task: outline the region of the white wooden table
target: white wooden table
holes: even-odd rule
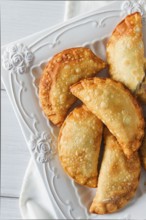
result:
[[[18,123],[10,103],[3,85],[1,87],[1,142],[2,140],[1,149],[1,211],[1,219],[22,219],[19,211],[18,202],[21,186],[26,168],[30,158],[30,156]],[[1,39],[2,45],[6,44],[39,31],[52,26],[58,23],[63,21],[65,6],[65,1],[4,1],[0,1],[1,5]]]

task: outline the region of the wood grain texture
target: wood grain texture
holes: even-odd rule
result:
[[[1,94],[1,128],[2,126],[1,135],[1,173],[2,177],[1,182],[1,192],[2,196],[10,196],[19,197],[19,194],[24,174],[26,168],[30,157],[25,141],[13,110],[11,104],[8,99],[6,92],[2,91]]]
[[[19,202],[18,198],[10,198],[2,197],[0,198],[1,208],[0,215],[0,219],[3,220],[8,219],[6,220],[16,219],[14,220],[18,219],[21,219],[21,215],[19,209]]]
[[[25,37],[35,33],[43,30],[59,23],[63,22],[64,15],[65,1],[0,1],[1,5],[1,43],[2,47],[4,45]],[[1,88],[4,89],[3,85],[1,85]]]
[[[3,1],[1,4],[1,44],[3,45],[19,39],[35,33],[44,29],[52,26],[63,21],[64,12],[64,8],[65,2],[63,1]]]
[[[1,150],[1,204],[0,219],[21,219],[18,203],[18,199],[24,174],[30,157],[24,138],[11,105],[4,88],[3,84],[1,84]],[[14,41],[57,24],[63,21],[65,1],[0,1],[1,5],[1,46]]]

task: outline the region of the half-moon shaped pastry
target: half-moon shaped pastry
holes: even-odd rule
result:
[[[144,68],[144,44],[142,38],[142,21],[141,14],[137,12],[136,13],[129,15],[119,24],[118,24],[108,42],[107,47],[107,59],[109,66],[109,72],[112,78],[123,83],[125,85],[133,92],[135,92],[139,87],[143,80],[145,75]]]
[[[98,214],[106,214],[115,212],[119,209],[125,206],[135,194],[136,190],[138,186],[140,174],[140,162],[139,157],[137,151],[129,158],[126,157],[123,152],[115,137],[110,133],[108,129],[104,133],[105,148],[102,162],[98,180],[98,186],[97,190],[96,195],[90,208],[90,212]]]
[[[101,142],[102,136],[103,125],[101,121],[84,106],[76,108],[68,115],[63,124],[60,130],[58,141],[58,152],[61,163],[66,173],[71,177],[78,183],[82,185],[85,185],[89,187],[97,187],[98,168],[98,160]]]
[[[145,133],[142,144],[140,148],[140,157],[143,168],[146,170],[146,127],[145,129]]]
[[[116,137],[124,152],[127,156],[131,155],[140,147],[144,133],[144,120],[143,115],[141,109],[136,100],[131,94],[128,89],[125,88],[122,84],[111,79],[94,78],[82,80],[74,85],[71,86],[71,92],[83,102],[91,112],[95,114],[108,128],[115,137]]]
[[[54,56],[49,62],[44,70],[39,86],[39,96],[42,108],[46,116],[56,125],[60,126],[63,122],[71,105],[76,101],[76,99],[69,90],[69,87],[81,79],[89,77],[94,76],[101,70],[106,66],[105,62],[96,56],[90,49],[84,48],[71,48],[73,49],[68,49],[61,52]]]

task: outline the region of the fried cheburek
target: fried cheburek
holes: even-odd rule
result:
[[[106,64],[89,49],[87,48],[72,48],[63,51],[54,56],[48,63],[43,73],[39,86],[39,97],[41,104],[43,110],[46,116],[56,125],[60,126],[63,122],[71,105],[76,101],[76,97],[72,95],[69,89],[70,86],[75,83],[81,79],[89,77],[94,76],[101,70],[105,68]]]
[[[140,162],[139,157],[137,151],[129,158],[126,157],[123,152],[115,137],[111,134],[107,128],[105,128],[104,133],[105,148],[102,162],[98,180],[98,186],[97,190],[96,195],[90,208],[90,213],[102,214],[106,214],[115,212],[119,209],[125,206],[135,194],[136,190],[138,186],[140,174]]]
[[[123,150],[125,154],[128,157],[133,154],[136,150],[138,150],[141,144],[144,134],[144,120],[143,116],[142,111],[136,100],[129,91],[129,90],[125,88],[122,84],[111,79],[105,79],[95,77],[91,79],[85,79],[71,86],[71,92],[83,102],[91,112],[97,116],[108,128],[111,132],[117,139]]]
[[[97,168],[98,164],[98,160],[100,148],[102,136],[103,125],[101,121],[84,106],[76,108],[68,115],[63,124],[60,130],[58,141],[58,152],[61,163],[66,173],[71,177],[78,183],[82,185],[85,185],[89,187],[97,187],[97,180],[98,172]]]
[[[133,92],[138,95],[139,99],[145,102],[146,100],[142,98],[144,97],[142,88],[140,92],[139,91],[139,87],[140,89],[145,76],[144,67],[144,44],[142,38],[142,18],[140,12],[135,13],[127,16],[122,22],[117,25],[109,40],[107,44],[107,59],[109,66],[109,72],[112,78],[123,83],[125,85]]]

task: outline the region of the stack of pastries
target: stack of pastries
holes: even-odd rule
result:
[[[68,49],[61,52],[56,55],[49,61],[44,70],[39,85],[39,96],[42,108],[49,120],[60,128],[58,140],[58,153],[61,164],[65,172],[79,184],[94,188],[97,187],[97,192],[89,210],[91,213],[102,214],[111,213],[115,212],[127,204],[135,194],[139,183],[141,168],[141,163],[146,170],[146,136],[144,136],[145,123],[143,115],[142,107],[146,102],[146,87],[144,50],[144,46],[142,38],[142,21],[141,14],[137,12],[126,17],[115,29],[106,46],[107,56],[107,63],[98,57],[89,49],[80,47]],[[98,72],[109,66],[109,77],[105,78],[98,77]],[[79,99],[83,104],[70,111],[71,106]],[[103,151],[103,155],[101,159],[101,163],[99,163],[100,152]],[[104,145],[101,144],[103,138]]]

